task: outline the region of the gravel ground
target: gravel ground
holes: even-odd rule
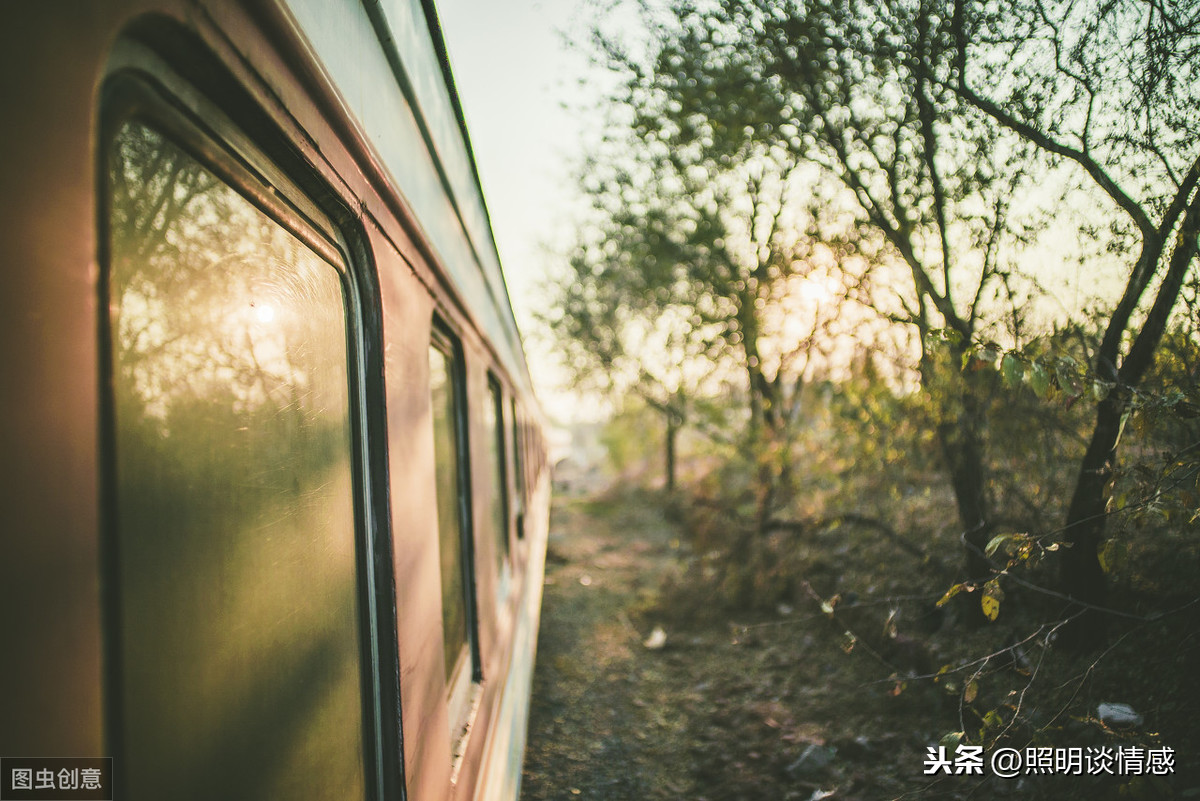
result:
[[[864,694],[859,679],[853,679],[854,714],[847,714],[845,693],[831,692],[831,678],[847,675],[845,657],[820,616],[743,624],[718,613],[687,623],[659,594],[666,578],[680,578],[687,553],[676,526],[664,517],[659,498],[632,491],[587,499],[558,499],[553,509],[541,627],[522,791],[523,801],[570,801],[577,798],[604,801],[809,801],[813,799],[922,798],[930,788],[920,771],[926,733],[906,738],[880,730],[895,708],[881,685]],[[667,633],[662,647],[649,647],[659,624]],[[832,765],[820,757],[840,750],[841,756]],[[864,777],[861,766],[877,774]]]
[[[578,798],[612,801],[690,797],[691,762],[687,749],[688,710],[678,705],[681,689],[668,682],[670,649],[651,650],[643,644],[652,633],[635,627],[639,606],[650,596],[674,563],[675,530],[656,510],[645,505],[558,500],[553,511],[540,636],[522,795],[528,801]]]

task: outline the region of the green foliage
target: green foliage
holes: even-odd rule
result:
[[[629,401],[604,424],[600,439],[606,450],[611,465],[618,476],[644,473],[648,465],[656,462],[660,454],[664,428],[661,414],[634,398]]]
[[[887,296],[866,294],[867,302],[888,319],[912,326],[922,346],[918,373],[927,393],[924,414],[953,487],[964,528],[981,530],[992,513],[986,487],[988,387],[972,374],[951,367],[980,328],[995,321],[997,294],[1036,224],[1011,222],[1012,199],[1028,177],[1016,138],[985,122],[985,116],[963,103],[945,80],[953,68],[949,15],[939,18],[914,3],[822,2],[672,2],[660,15],[648,14],[652,39],[645,59],[616,58],[626,80],[620,96],[636,108],[634,128],[638,135],[684,158],[709,158],[720,164],[754,163],[765,156],[808,165],[809,234],[860,260],[890,288]],[[928,335],[938,330],[954,334],[931,346]]]
[[[923,452],[931,459],[933,449],[922,421],[922,399],[911,393],[899,392],[885,379],[874,358],[869,353],[863,353],[853,362],[850,374],[842,380],[829,386],[830,408],[837,430],[835,445],[846,444],[843,464],[849,468],[861,458],[884,469],[914,458]]]

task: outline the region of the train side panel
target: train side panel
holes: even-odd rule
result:
[[[352,395],[362,402],[357,496],[370,576],[361,601],[377,611],[363,630],[365,659],[382,644],[373,685],[364,687],[368,724],[366,771],[403,773],[367,781],[381,797],[417,800],[514,798],[517,793],[542,585],[549,488],[535,402],[473,172],[418,4],[131,0],[70,5],[27,3],[10,13],[2,55],[3,97],[15,111],[1,131],[5,161],[0,226],[4,287],[0,300],[0,456],[4,461],[0,571],[0,631],[8,658],[0,661],[0,756],[102,756],[121,752],[120,702],[112,694],[120,632],[114,626],[112,510],[107,504],[113,431],[106,409],[104,333],[108,324],[103,160],[105,92],[115,70],[131,70],[129,53],[147,51],[146,64],[164,64],[170,81],[143,66],[140,78],[197,131],[197,158],[226,161],[269,184],[276,173],[287,179],[260,201],[301,218],[310,202],[333,222],[350,274]],[[443,321],[460,342],[465,368],[473,609],[478,652],[469,725],[459,732],[450,719],[443,639],[429,352],[436,319]],[[506,468],[495,468],[484,411],[499,398]],[[507,499],[502,538],[482,523],[501,498]],[[214,125],[194,109],[215,106],[231,123]],[[390,684],[398,685],[399,720],[388,718]]]

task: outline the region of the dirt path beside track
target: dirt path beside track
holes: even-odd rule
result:
[[[544,599],[522,791],[522,801],[810,801],[879,801],[883,799],[958,799],[993,795],[961,776],[933,782],[921,774],[927,746],[954,723],[950,715],[940,713],[939,689],[916,687],[897,695],[883,668],[862,648],[846,653],[841,635],[817,606],[732,616],[694,582],[686,539],[664,514],[661,494],[618,489],[590,499],[558,498],[552,513]],[[667,633],[664,647],[646,646],[658,625]]]
[[[540,637],[522,795],[526,801],[601,799],[605,801],[694,798],[687,742],[688,711],[676,664],[682,655],[670,649],[649,649],[643,644],[653,631],[641,631],[633,620],[675,562],[676,531],[660,512],[642,503],[559,499],[553,509]]]

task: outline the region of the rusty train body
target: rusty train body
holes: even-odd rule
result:
[[[107,0],[49,4],[30,0],[6,6],[0,77],[4,98],[0,319],[0,597],[0,757],[111,757],[116,798],[138,801],[166,799],[510,799],[518,796],[542,586],[550,490],[542,426],[431,0]]]

